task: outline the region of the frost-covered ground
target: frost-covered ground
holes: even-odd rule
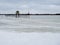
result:
[[[22,16],[18,18],[10,16],[11,17],[7,16],[8,17],[4,16],[0,16],[0,45],[60,45],[60,16],[29,16],[25,17],[27,16],[23,17]]]

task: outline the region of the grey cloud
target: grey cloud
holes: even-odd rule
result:
[[[28,3],[32,4],[30,3],[42,4],[51,5],[49,4],[60,5],[60,0],[0,0],[0,2],[4,3],[8,3],[9,5],[9,3],[12,4],[16,4],[20,3],[21,4],[23,3],[30,4]]]
[[[53,13],[56,12],[60,12],[60,0],[0,0],[0,10],[5,11],[10,11],[8,10],[12,11],[13,9],[13,11],[17,10],[21,10],[22,12],[22,10],[26,12],[28,8],[31,12],[35,11],[33,12],[40,12],[38,13],[42,12],[45,13],[49,12]]]

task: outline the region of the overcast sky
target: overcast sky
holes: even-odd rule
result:
[[[22,13],[27,13],[29,11],[31,13],[60,13],[60,0],[0,0],[0,13],[15,13],[16,10],[18,10]]]

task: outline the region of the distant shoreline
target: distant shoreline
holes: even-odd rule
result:
[[[17,14],[20,15],[60,15],[60,14]],[[17,15],[15,14],[0,14],[1,15]]]

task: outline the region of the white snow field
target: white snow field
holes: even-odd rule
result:
[[[60,45],[60,16],[46,16],[48,15],[44,16],[37,16],[33,15],[35,16],[21,16],[18,18],[11,16],[0,16],[0,45]]]

